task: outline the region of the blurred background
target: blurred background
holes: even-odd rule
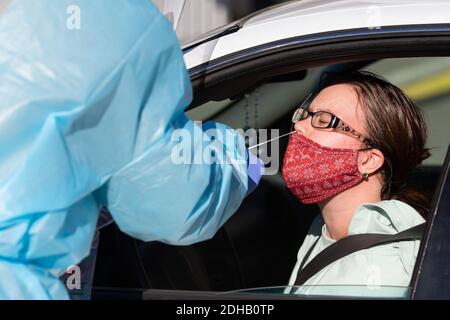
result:
[[[202,34],[248,15],[258,10],[287,1],[288,0],[186,0],[184,9],[180,19],[177,31],[177,35],[182,43],[186,43]],[[162,12],[164,10],[165,0],[152,0]],[[177,0],[181,2],[183,0]]]

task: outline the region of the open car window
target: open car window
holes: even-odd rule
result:
[[[288,196],[279,170],[278,174],[263,177],[259,187],[243,204],[212,240],[186,247],[173,247],[158,243],[142,243],[130,240],[130,246],[121,251],[128,254],[138,248],[140,255],[138,264],[143,266],[145,278],[151,279],[150,290],[145,291],[144,298],[150,299],[173,298],[209,298],[226,299],[230,298],[322,299],[353,299],[357,298],[384,299],[408,299],[411,295],[411,287],[341,285],[337,286],[302,286],[291,292],[286,292],[286,286],[296,261],[297,253],[315,213],[311,206],[302,206]],[[305,70],[304,78],[299,73],[294,77],[279,77],[256,83],[236,91],[230,90],[227,86],[238,86],[226,82],[220,83],[220,93],[217,97],[197,105],[186,113],[194,120],[215,120],[235,128],[278,129],[280,134],[288,132],[293,110],[316,86],[321,72],[340,65],[324,65]],[[442,57],[421,58],[393,58],[367,62],[363,68],[379,74],[400,87],[415,99],[425,115],[429,131],[428,145],[433,156],[427,160],[414,176],[414,184],[431,196],[435,194],[450,136],[450,83],[446,82],[445,71],[449,65],[450,58]],[[113,274],[111,265],[105,265],[102,275],[109,272],[116,277],[126,274],[124,265]],[[287,139],[279,139],[280,170]],[[434,77],[440,84],[439,89],[430,85]],[[120,261],[133,261],[121,257]],[[246,288],[265,287],[259,290]],[[125,245],[126,241],[120,241],[120,245]]]
[[[427,147],[430,148],[431,156],[423,162],[423,166],[441,166],[444,161],[450,136],[450,57],[426,57],[422,58],[408,58],[386,59],[380,60],[362,69],[372,71],[381,75],[389,81],[401,88],[410,97],[415,101],[423,113],[428,127],[428,132]]]
[[[417,186],[431,197],[435,190],[447,149],[450,135],[450,128],[447,124],[450,117],[450,84],[446,75],[450,73],[450,57],[427,57],[425,58],[396,58],[384,59],[369,63],[359,70],[368,70],[379,74],[405,91],[418,105],[425,116],[428,128],[429,136],[427,146],[431,149],[432,157],[426,160],[413,178],[413,184]],[[210,101],[190,111],[190,116],[198,120],[212,119],[229,125],[235,128],[267,128],[278,127],[279,121],[283,119],[288,119],[297,104],[310,92],[316,88],[322,72],[339,66],[335,65],[312,68],[307,70],[304,77],[300,79],[290,78],[269,79],[265,82],[256,86],[241,94],[221,101]],[[406,299],[410,293],[410,287],[374,286],[362,286],[345,285],[341,286],[301,286],[292,291],[287,291],[281,287],[273,287],[266,289],[250,289],[237,291],[242,292],[262,294],[279,294],[299,296],[325,296],[391,298]],[[202,108],[213,110],[211,113],[205,112]],[[276,179],[276,177],[267,177],[264,179]]]

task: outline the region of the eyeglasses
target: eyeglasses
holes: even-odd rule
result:
[[[361,141],[370,148],[374,147],[373,141],[358,132],[352,128],[332,113],[325,111],[321,111],[313,112],[308,110],[311,100],[312,94],[311,92],[302,104],[294,113],[292,120],[294,124],[299,121],[304,120],[311,116],[311,123],[312,127],[320,129],[336,129],[341,130],[345,133]]]

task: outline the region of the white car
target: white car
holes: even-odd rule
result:
[[[196,120],[216,120],[236,128],[275,129],[277,135],[289,132],[292,112],[301,100],[317,86],[322,72],[332,70],[367,69],[379,74],[400,87],[417,102],[425,115],[429,129],[428,146],[432,148],[432,157],[410,178],[434,199],[411,284],[402,295],[389,297],[405,299],[450,298],[450,237],[447,232],[450,221],[450,161],[447,149],[450,141],[450,17],[450,1],[441,0],[353,1],[310,0],[306,1],[292,1],[263,10],[222,28],[213,31],[183,46],[185,60],[193,83],[194,98],[187,115]],[[108,297],[113,293],[100,286],[133,287],[140,289],[129,293],[146,299],[195,298],[260,298],[262,293],[271,298],[312,298],[299,295],[291,296],[282,293],[296,260],[296,255],[316,211],[312,206],[301,205],[286,189],[280,175],[280,165],[287,139],[275,140],[281,151],[277,157],[271,157],[265,168],[271,173],[263,178],[257,190],[246,199],[238,211],[211,240],[186,247],[175,247],[157,243],[145,243],[129,238],[113,226],[104,231],[106,241],[100,243],[93,297]],[[102,250],[113,247],[107,259],[115,259],[121,263],[102,262]],[[219,292],[235,292],[226,296]]]

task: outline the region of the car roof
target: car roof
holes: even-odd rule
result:
[[[186,64],[189,69],[218,58],[247,49],[283,39],[333,31],[366,28],[373,30],[379,29],[384,26],[450,24],[450,1],[445,0],[304,0],[302,1],[292,1],[260,11],[238,21],[213,31],[184,46]]]

